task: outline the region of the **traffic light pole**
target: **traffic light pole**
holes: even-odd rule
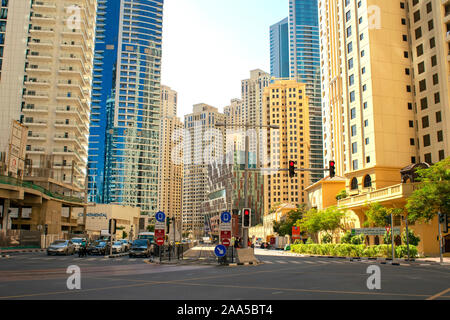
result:
[[[244,182],[244,190],[245,208],[249,208],[248,193],[248,184],[249,162],[249,137],[250,136],[246,135],[245,140],[245,161]],[[243,248],[248,248],[248,242],[249,230],[248,228],[244,228],[243,221],[241,221],[242,225],[243,237]],[[243,209],[242,211],[242,217],[244,214]]]

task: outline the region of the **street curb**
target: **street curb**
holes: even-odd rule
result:
[[[11,257],[8,255],[1,255],[0,258],[4,258],[7,259]]]
[[[16,250],[18,251],[10,250],[5,250],[6,253],[31,253],[42,252],[46,252],[46,249],[26,249],[22,250]]]
[[[121,254],[111,255],[107,257],[111,259],[123,257],[128,255],[128,253],[123,253]]]

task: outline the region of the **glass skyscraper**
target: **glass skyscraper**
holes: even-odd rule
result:
[[[93,202],[139,206],[143,215],[151,215],[157,211],[157,199],[159,152],[160,86],[162,39],[163,0],[99,0],[98,5],[92,105],[88,181],[89,200]]]
[[[278,78],[290,78],[289,61],[289,21],[287,17],[281,21],[275,24],[270,27],[270,48],[271,70],[271,76]]]
[[[313,168],[323,168],[323,147],[322,116],[320,56],[318,0],[289,0],[289,7],[290,61],[290,76],[307,85],[307,94],[309,98],[310,112],[310,135],[311,149],[310,166]],[[311,173],[311,182],[314,183],[323,178],[323,173]]]

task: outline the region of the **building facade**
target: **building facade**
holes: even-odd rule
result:
[[[160,109],[161,90],[160,85],[162,41],[163,0],[129,0],[115,1],[101,1],[100,14],[96,17],[101,27],[97,30],[96,47],[96,60],[95,89],[93,93],[92,122],[97,124],[91,133],[90,146],[90,165],[89,184],[90,200],[113,204],[136,206],[140,207],[142,216],[150,216],[157,212],[158,191]],[[109,107],[113,125],[107,128],[106,110],[110,103],[113,107]],[[109,141],[109,148],[107,152],[102,145],[105,138]]]
[[[182,197],[183,165],[179,161],[183,156],[182,152],[176,153],[177,150],[182,151],[176,148],[176,137],[180,134],[183,129],[183,125],[179,118],[176,117],[177,111],[177,92],[166,86],[162,86],[161,99],[161,110],[162,116],[160,126],[160,155],[159,178],[158,207],[158,211],[162,211],[170,218],[175,218],[177,229],[181,226],[182,206]]]
[[[310,142],[309,99],[306,93],[306,85],[293,80],[281,80],[273,83],[264,91],[265,124],[279,126],[279,130],[272,131],[268,138],[268,155],[270,160],[269,167],[274,168],[289,169],[289,161],[295,161],[297,168],[309,168],[310,152],[311,146]],[[267,214],[280,204],[287,204],[299,205],[308,203],[304,189],[310,184],[310,175],[304,172],[298,172],[295,178],[290,178],[288,172],[284,171],[267,174],[264,178],[264,213]]]
[[[182,223],[183,232],[188,232],[195,238],[199,238],[205,232],[205,217],[202,208],[203,203],[207,200],[208,192],[208,165],[217,162],[221,163],[225,152],[225,143],[226,139],[223,128],[216,128],[216,123],[223,123],[225,119],[224,115],[218,112],[218,109],[206,104],[198,104],[194,105],[192,114],[185,115],[183,145],[183,161],[184,165],[183,182]]]
[[[275,24],[270,27],[270,49],[271,71],[271,76],[277,78],[290,78],[289,59],[289,21],[287,17],[281,21]]]
[[[289,7],[290,60],[290,77],[307,85],[307,95],[309,99],[311,152],[309,161],[311,168],[324,168],[323,157],[322,111],[321,83],[319,33],[319,25],[318,4],[318,0],[289,0]],[[323,177],[323,173],[319,171],[311,173],[311,183],[315,183]]]

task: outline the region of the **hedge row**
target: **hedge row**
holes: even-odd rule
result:
[[[329,256],[350,257],[362,257],[375,258],[377,257],[392,258],[392,249],[391,245],[368,246],[364,245],[340,244],[297,244],[291,246],[291,251],[295,253],[304,254],[308,254]],[[396,258],[407,258],[407,245],[403,245],[395,247]],[[410,245],[410,257],[414,258],[418,257],[418,251],[416,246]]]

